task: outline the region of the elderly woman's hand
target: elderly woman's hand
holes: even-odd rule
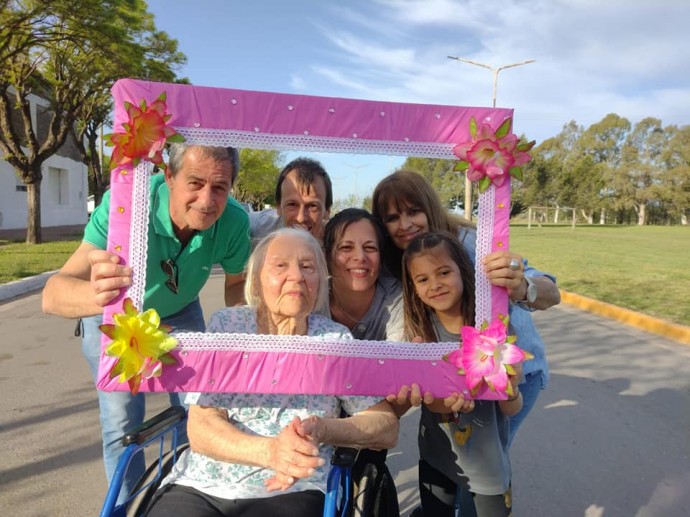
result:
[[[323,465],[324,461],[319,455],[318,445],[310,437],[300,435],[299,430],[302,421],[296,416],[291,423],[269,442],[267,466],[276,472],[275,476],[266,481],[265,485],[268,490],[283,490],[290,487],[298,479],[311,476],[316,468]]]

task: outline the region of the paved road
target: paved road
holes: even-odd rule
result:
[[[514,475],[514,516],[688,516],[690,505],[690,348],[565,306],[536,315],[538,324],[547,343],[552,371],[551,383],[518,436],[512,452]],[[86,516],[97,515],[106,487],[102,470],[96,401],[85,362],[81,359],[78,339],[73,336],[74,322],[41,314],[39,293],[0,305],[0,506],[0,515],[35,517]],[[400,444],[390,455],[390,465],[396,476],[404,516],[416,505],[416,413],[404,417]],[[214,277],[201,298],[207,313],[222,304],[220,278]],[[150,410],[151,415],[166,406],[165,395],[154,395]]]

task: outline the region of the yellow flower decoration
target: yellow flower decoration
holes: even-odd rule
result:
[[[173,329],[169,325],[161,324],[159,315],[153,308],[139,314],[130,297],[126,298],[123,303],[124,313],[113,314],[114,324],[103,324],[98,328],[112,340],[105,352],[108,356],[118,357],[117,361],[110,372],[110,379],[117,377],[120,383],[128,382],[132,395],[138,393],[142,380],[160,376],[163,364],[177,364],[177,360],[168,353],[177,346],[177,340],[168,334]]]

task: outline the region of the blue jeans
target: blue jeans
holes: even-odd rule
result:
[[[520,384],[519,388],[523,398],[523,406],[519,413],[509,418],[510,424],[510,431],[508,445],[510,447],[518,430],[536,403],[542,389],[541,372],[535,372],[526,375],[523,383]]]
[[[119,459],[124,449],[121,443],[122,436],[131,429],[143,423],[145,416],[145,393],[139,393],[133,397],[128,391],[120,392],[107,392],[98,390],[100,424],[102,429],[103,455],[107,480],[110,484]],[[82,318],[82,352],[89,365],[94,383],[96,385],[101,346],[101,333],[98,327],[102,322],[102,315]],[[171,316],[164,318],[163,322],[173,326],[174,331],[205,331],[205,325],[201,307],[198,298],[181,311]],[[118,504],[125,500],[145,471],[144,454],[137,454],[133,459],[127,472],[118,500]],[[169,393],[171,405],[182,406],[183,394],[177,393]],[[186,432],[182,432],[179,437],[180,443],[185,443],[187,439]]]

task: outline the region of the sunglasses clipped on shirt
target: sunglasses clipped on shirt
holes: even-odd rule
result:
[[[178,267],[173,259],[168,259],[160,261],[161,268],[162,270],[168,278],[164,284],[175,294],[179,293],[178,292]]]

